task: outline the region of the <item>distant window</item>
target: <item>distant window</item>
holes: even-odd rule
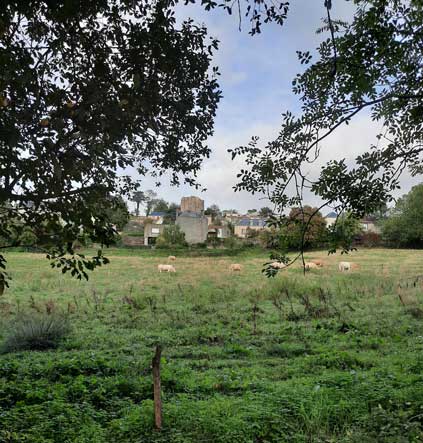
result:
[[[152,234],[160,234],[160,229],[158,228],[152,228]]]

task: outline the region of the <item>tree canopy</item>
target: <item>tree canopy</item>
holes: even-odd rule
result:
[[[221,211],[218,205],[216,204],[212,204],[210,207],[206,208],[205,212],[204,210],[205,215],[208,215],[212,217],[212,220],[214,220],[220,216],[221,216]]]
[[[173,224],[175,223],[177,214],[180,209],[180,205],[176,203],[169,203],[167,209],[166,214],[164,217],[164,223],[167,224]]]
[[[156,246],[160,248],[179,247],[186,246],[185,233],[181,229],[179,225],[173,224],[175,225],[166,226],[163,231],[157,239]]]
[[[142,191],[136,191],[132,194],[131,199],[131,201],[135,202],[136,206],[135,213],[136,216],[139,216],[139,213],[140,205],[145,202],[146,198],[144,192]]]
[[[208,38],[206,29],[188,20],[177,26],[173,10],[174,1],[154,0],[57,1],[53,8],[48,0],[24,1],[5,0],[0,10],[0,237],[11,240],[4,247],[18,245],[9,228],[12,220],[16,229],[45,227],[53,241],[43,245],[52,263],[80,278],[88,276],[85,271],[105,262],[101,252],[89,259],[75,254],[71,244],[82,235],[106,246],[114,242],[115,230],[104,206],[99,209],[97,201],[106,201],[108,195],[130,195],[137,184],[119,172],[132,166],[143,176],[149,171],[156,177],[170,170],[172,183],[179,183],[181,175],[186,183],[195,184],[195,175],[210,150],[204,142],[212,132],[215,113],[220,94],[216,78],[219,72],[211,66],[211,58],[218,41]],[[0,257],[0,265],[4,266],[4,257]],[[6,279],[2,270],[0,280]]]
[[[262,217],[268,217],[272,216],[273,212],[271,208],[267,207],[262,207],[259,212],[259,215]]]
[[[121,231],[128,223],[130,218],[130,214],[126,203],[122,197],[118,196],[119,197],[112,197],[114,202],[111,206],[110,202],[110,198],[104,202],[100,202],[100,206],[105,206],[104,210],[102,207],[99,211],[104,211],[108,221],[115,226],[116,230]]]
[[[293,91],[302,103],[301,112],[286,111],[283,115],[281,130],[277,138],[262,147],[255,136],[248,145],[231,150],[233,157],[244,156],[248,165],[241,173],[236,190],[246,190],[252,193],[265,192],[281,213],[287,208],[301,205],[305,189],[310,191],[322,199],[322,205],[330,205],[340,213],[347,212],[359,218],[378,209],[381,203],[392,200],[392,192],[398,188],[400,175],[406,168],[414,175],[422,172],[423,132],[423,84],[422,80],[423,10],[420,0],[355,0],[356,11],[350,23],[346,23],[332,18],[332,1],[326,0],[321,3],[327,13],[320,31],[328,33],[314,57],[310,52],[298,52],[299,63],[306,69],[293,79]],[[373,145],[356,158],[354,165],[349,165],[339,148],[340,159],[333,159],[322,167],[319,175],[314,178],[309,175],[309,165],[317,161],[329,137],[359,115],[367,112],[382,128]]]
[[[153,208],[155,200],[157,199],[157,194],[155,191],[151,190],[148,190],[143,193],[144,195],[144,202],[146,206],[146,215],[149,216]]]
[[[397,247],[423,247],[423,183],[413,187],[411,191],[398,200],[390,215],[382,224],[382,234],[383,238],[387,243]]]
[[[153,207],[152,205],[153,212],[167,212],[167,211],[169,208],[169,204],[162,198],[158,198],[153,200]]]

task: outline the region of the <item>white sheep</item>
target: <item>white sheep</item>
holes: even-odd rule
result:
[[[176,268],[175,270],[174,266],[166,264],[160,264],[159,263],[158,268],[159,273],[164,272],[176,272]]]
[[[278,269],[284,269],[286,266],[286,264],[279,262],[273,262],[269,265],[273,268]]]
[[[340,262],[338,266],[339,271],[343,272],[346,271],[350,271],[352,268],[351,263],[349,262]]]
[[[176,259],[176,257],[174,256],[169,256],[168,259],[170,261],[175,261]]]
[[[230,267],[230,271],[235,272],[240,272],[242,270],[242,266],[239,264],[231,264]]]
[[[319,269],[319,266],[316,264],[312,262],[306,262],[305,265],[305,269],[308,270],[315,269]]]

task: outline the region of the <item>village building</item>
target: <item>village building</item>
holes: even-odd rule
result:
[[[155,243],[160,234],[162,234],[164,230],[167,225],[165,225],[162,223],[147,223],[144,227],[144,245],[147,246],[151,246],[155,245]]]
[[[228,225],[209,225],[208,228],[208,239],[223,239],[227,238],[231,236],[231,231]]]
[[[222,213],[225,221],[235,224],[238,223],[241,219],[246,217],[235,212],[233,212],[223,211]]]
[[[361,228],[363,232],[367,232],[380,233],[380,229],[376,224],[376,217],[367,216],[359,220],[359,223]],[[325,220],[327,228],[328,227],[332,226],[336,221],[338,216],[336,212],[330,212],[330,213],[326,215]]]
[[[243,218],[235,224],[234,231],[235,235],[241,238],[246,238],[249,230],[258,231],[263,231],[266,227],[266,220],[262,218]]]
[[[324,217],[326,224],[327,227],[331,226],[336,222],[337,218],[337,213],[335,212],[330,212]]]
[[[360,220],[360,225],[364,232],[380,233],[380,229],[376,224],[376,219],[375,217],[367,216]]]

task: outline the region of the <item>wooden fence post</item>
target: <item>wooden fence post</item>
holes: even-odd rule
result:
[[[160,344],[156,346],[155,354],[152,360],[153,383],[154,387],[154,408],[155,422],[155,426],[157,430],[161,430],[162,426],[162,414],[161,391],[160,368],[161,351],[162,351]]]

